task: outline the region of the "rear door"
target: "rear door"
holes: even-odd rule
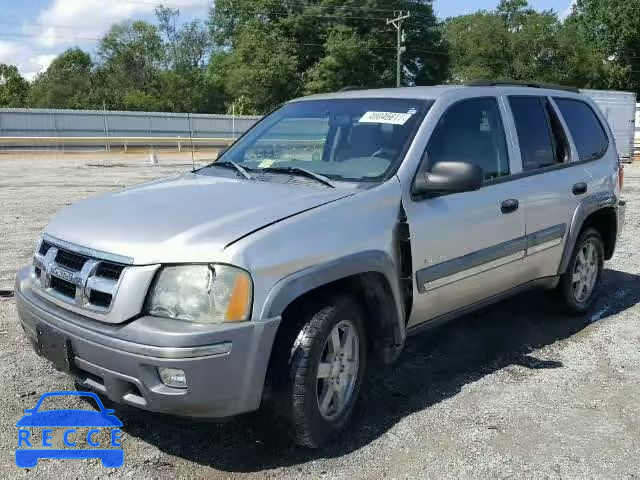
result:
[[[563,251],[564,242],[574,213],[580,199],[588,189],[588,178],[583,168],[568,168],[574,159],[575,153],[564,123],[550,99],[544,96],[520,95],[509,95],[506,100],[512,112],[522,165],[521,177],[517,182],[525,197],[527,248],[527,256],[524,263],[524,269],[529,280],[557,275]]]

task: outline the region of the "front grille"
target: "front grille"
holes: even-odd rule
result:
[[[38,248],[34,258],[32,274],[34,278],[34,285],[45,292],[55,294],[58,299],[82,309],[91,310],[95,312],[108,313],[112,305],[125,269],[127,265],[92,256],[87,249],[59,246],[53,241],[43,240]]]
[[[89,296],[89,303],[93,305],[98,307],[107,308],[110,306],[112,299],[112,295],[110,294],[94,290],[92,290]]]
[[[125,267],[123,265],[106,262],[101,262],[97,268],[95,275],[99,277],[117,280],[119,279],[121,274]]]
[[[45,241],[42,241],[42,242],[38,251],[38,252],[40,255],[45,256],[52,245]]]
[[[88,257],[65,250],[59,249],[55,259],[56,263],[71,270],[76,271],[81,271],[84,265],[88,259]]]
[[[52,275],[50,282],[51,289],[64,296],[74,299],[76,295],[76,286],[72,283],[59,278]]]

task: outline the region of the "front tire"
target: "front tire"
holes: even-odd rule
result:
[[[289,379],[286,391],[289,405],[289,420],[296,443],[311,448],[318,448],[337,436],[343,431],[350,420],[359,395],[366,366],[366,342],[363,313],[359,304],[352,297],[340,296],[313,311],[303,320],[304,324],[293,344],[288,366]]]
[[[592,228],[587,228],[580,236],[575,246],[566,271],[562,277],[559,286],[568,313],[575,315],[583,315],[591,308],[600,290],[604,268],[604,244],[598,231]]]

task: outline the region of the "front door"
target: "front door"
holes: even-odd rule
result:
[[[523,264],[526,248],[524,205],[525,197],[516,182],[503,181],[512,173],[502,118],[505,113],[496,96],[460,100],[444,111],[429,141],[423,160],[423,166],[428,169],[436,163],[444,161],[461,161],[481,166],[485,175],[485,185],[477,191],[427,198],[412,198],[405,206],[410,228],[414,277],[414,305],[409,322],[409,327],[465,307],[524,283]]]

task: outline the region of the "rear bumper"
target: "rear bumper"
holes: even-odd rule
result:
[[[121,325],[107,325],[70,312],[46,301],[32,291],[29,282],[28,267],[18,272],[15,293],[19,317],[25,331],[35,345],[37,327],[42,324],[63,334],[70,340],[73,356],[72,372],[83,387],[103,394],[115,402],[153,411],[193,417],[223,418],[255,410],[260,406],[269,356],[280,318],[236,324],[205,326],[148,317],[143,317]],[[188,385],[186,389],[170,388],[161,382],[156,367],[170,367],[184,370]]]

